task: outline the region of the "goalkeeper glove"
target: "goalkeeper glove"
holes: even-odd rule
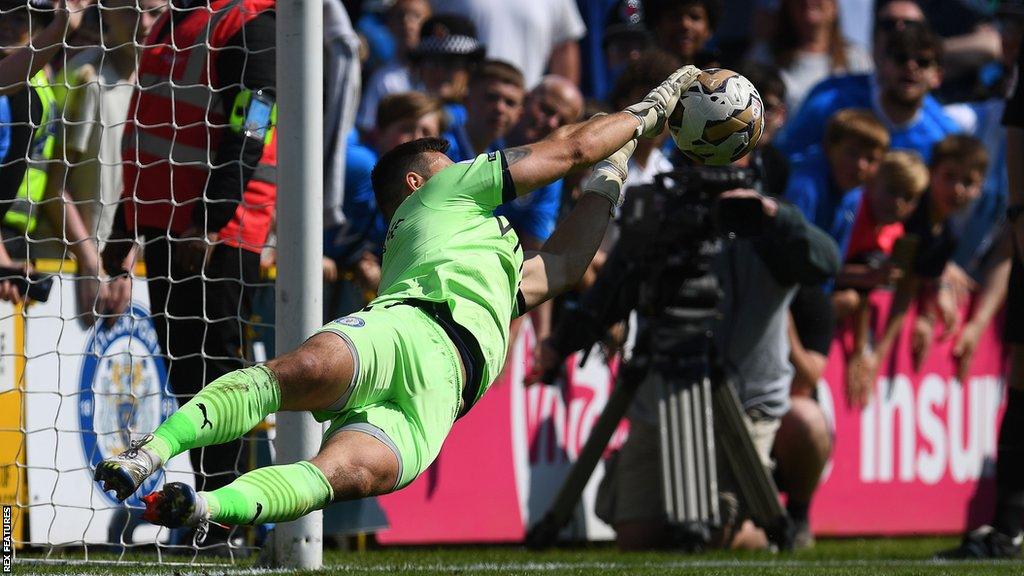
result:
[[[687,65],[678,69],[657,87],[650,92],[641,102],[629,106],[624,110],[637,117],[640,123],[636,131],[635,137],[654,137],[662,132],[666,119],[670,116],[683,92],[696,80],[701,70],[691,65]]]
[[[629,159],[636,148],[637,140],[632,139],[607,158],[597,163],[592,173],[583,186],[583,193],[594,193],[608,199],[613,205],[612,212],[622,204],[623,196],[621,191],[628,172],[627,165]]]

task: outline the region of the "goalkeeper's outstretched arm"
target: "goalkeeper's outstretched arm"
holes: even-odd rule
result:
[[[617,204],[626,175],[626,164],[636,146],[636,140],[631,140],[610,157],[597,165],[593,173],[584,186],[584,194],[570,214],[555,230],[539,252],[526,252],[520,288],[527,308],[519,313],[524,313],[547,300],[569,289],[579,281],[600,245],[613,209]]]
[[[596,116],[588,120],[560,128],[539,142],[505,150],[504,153],[517,195],[521,196],[562,177],[573,170],[591,165],[609,156],[629,141],[639,137],[654,137],[663,131],[667,117],[672,113],[682,92],[690,86],[701,72],[695,66],[684,66],[676,71],[640,101],[615,114]]]
[[[626,165],[636,145],[636,138],[656,136],[661,133],[681,94],[701,72],[693,66],[685,66],[675,72],[641,101],[616,114],[596,117],[580,123],[564,127],[538,143],[505,151],[505,158],[518,196],[563,176],[572,169],[590,165],[600,160],[584,187],[584,194],[572,212],[558,227],[539,252],[526,254],[520,288],[526,304],[523,313],[575,285],[586,270],[603,238],[611,212],[621,201],[621,189],[627,173]]]

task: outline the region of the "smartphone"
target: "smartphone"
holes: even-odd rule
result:
[[[274,105],[272,101],[259,91],[252,93],[250,100],[248,109],[243,126],[243,132],[246,136],[261,140],[265,139],[270,128]]]
[[[24,297],[27,295],[29,299],[41,302],[47,302],[53,283],[53,275],[31,274],[26,278],[22,269],[6,267],[0,267],[0,281],[9,281],[14,285],[20,296]]]

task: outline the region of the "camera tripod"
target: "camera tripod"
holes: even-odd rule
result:
[[[770,541],[780,549],[791,549],[792,542],[791,522],[779,502],[777,488],[757,453],[744,420],[742,407],[735,392],[714,359],[711,327],[716,315],[717,297],[707,298],[708,286],[699,286],[693,292],[699,295],[700,305],[692,308],[665,308],[657,315],[647,317],[646,326],[640,330],[633,358],[622,366],[607,404],[549,510],[526,534],[526,545],[531,548],[544,548],[552,545],[573,514],[582,493],[614,431],[631,404],[639,388],[653,370],[662,375],[658,406],[659,416],[662,484],[667,520],[673,531],[672,541],[685,548],[699,549],[709,542],[712,529],[721,525],[718,495],[717,455],[722,454],[733,472],[741,498],[755,523],[766,531]],[[707,276],[695,282],[714,283],[714,277]],[[712,283],[711,291],[717,295],[717,286]]]

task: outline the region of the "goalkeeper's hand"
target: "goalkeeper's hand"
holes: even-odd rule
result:
[[[592,173],[583,186],[583,193],[595,193],[608,199],[613,204],[613,211],[621,205],[623,199],[622,188],[628,173],[627,164],[637,145],[637,139],[632,139],[607,158],[599,162],[595,165]]]
[[[640,123],[636,132],[636,137],[654,137],[662,132],[667,118],[671,115],[681,95],[697,78],[702,71],[691,64],[678,69],[657,87],[647,94],[643,100],[624,109],[637,117]]]

